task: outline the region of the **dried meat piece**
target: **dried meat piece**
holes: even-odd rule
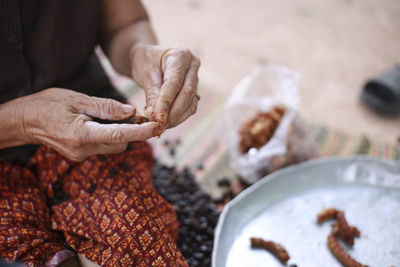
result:
[[[132,116],[122,120],[106,120],[98,118],[93,118],[93,121],[103,124],[111,124],[116,123],[121,124],[125,123],[130,124],[141,124],[147,122],[148,122],[151,120],[147,117],[146,117],[138,115],[134,115]]]
[[[360,231],[355,227],[349,225],[346,219],[343,211],[335,209],[336,208],[330,208],[324,210],[317,215],[317,222],[320,223],[333,219],[337,219],[338,223],[333,225],[333,233],[337,236],[338,236],[346,243],[351,246],[354,245],[354,237],[359,237],[360,235]]]
[[[336,237],[340,237],[343,241],[349,245],[354,245],[354,237],[359,237],[361,233],[357,227],[351,226],[348,223],[346,219],[343,211],[334,208],[330,208],[324,210],[317,215],[318,224],[328,220],[333,219],[337,219],[337,223],[332,224],[332,233],[328,237],[328,246],[332,253],[344,266],[349,267],[368,267],[351,258],[351,257],[340,245]]]
[[[142,124],[150,121],[150,118],[138,115],[134,116],[132,118],[132,123],[137,124]]]
[[[338,211],[337,214],[338,235],[345,243],[352,246],[353,244],[354,246],[354,236],[352,228],[349,225],[346,219],[343,211]]]
[[[254,117],[244,123],[240,129],[239,134],[241,138],[239,145],[239,148],[242,154],[247,153],[250,148],[259,148],[263,146],[271,139],[279,125],[286,111],[285,107],[277,106],[267,112],[261,112],[257,113]]]
[[[251,243],[251,247],[254,248],[264,249],[268,251],[274,255],[276,257],[277,257],[282,264],[286,264],[290,257],[288,253],[285,248],[281,245],[272,241],[267,241],[261,238],[257,238],[251,237],[253,238],[250,238]]]
[[[359,229],[357,227],[353,226],[351,226],[351,229],[353,233],[354,238],[355,237],[360,237],[361,233]]]
[[[167,114],[163,113],[161,114],[161,118],[159,121],[156,117],[155,113],[152,113],[150,116],[150,121],[155,122],[157,123],[155,128],[154,129],[153,136],[160,137],[161,135],[165,130],[165,125],[167,121]]]
[[[329,208],[324,210],[317,215],[317,222],[320,224],[328,220],[336,219],[338,210],[334,208]]]
[[[340,229],[338,224],[336,223],[334,224],[332,224],[332,232],[335,236],[339,236],[340,238]],[[358,228],[353,226],[350,226],[353,236],[354,237],[360,237],[361,232],[360,232]]]
[[[353,259],[340,245],[334,234],[333,233],[328,236],[327,240],[328,246],[333,255],[346,267],[369,267],[367,266],[362,264]]]

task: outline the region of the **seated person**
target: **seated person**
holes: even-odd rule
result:
[[[120,266],[188,266],[175,244],[178,224],[174,210],[155,190],[151,182],[153,160],[151,148],[145,141],[169,128],[179,125],[196,111],[199,98],[197,92],[199,61],[188,49],[158,46],[145,10],[139,0],[123,0],[83,1],[73,0],[9,1],[0,1],[0,247],[0,259],[7,262],[18,261],[30,266],[79,266],[78,257],[83,265]],[[101,66],[94,51],[95,45],[100,45],[116,70],[121,74],[132,78],[145,90],[147,111],[151,121],[140,124],[116,123],[101,123],[105,120],[116,121],[135,116],[135,107],[131,105],[114,89]]]

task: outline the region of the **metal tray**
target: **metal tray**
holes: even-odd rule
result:
[[[342,158],[325,158],[313,160],[283,169],[265,177],[244,191],[226,205],[220,217],[216,230],[212,260],[212,267],[283,266],[278,260],[264,250],[251,250],[249,238],[253,236],[273,240],[283,245],[288,251],[291,257],[289,264],[294,263],[300,267],[341,266],[327,248],[326,239],[331,230],[330,223],[316,225],[316,214],[325,208],[332,207],[343,209],[350,224],[358,227],[361,231],[361,237],[356,239],[354,247],[348,249],[349,254],[362,263],[371,266],[400,266],[400,166],[398,162],[363,156],[353,156]]]

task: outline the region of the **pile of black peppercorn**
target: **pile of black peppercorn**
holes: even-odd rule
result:
[[[196,183],[193,175],[187,167],[182,172],[178,172],[175,167],[168,167],[156,161],[154,165],[153,174],[153,184],[162,197],[168,201],[174,208],[176,212],[180,223],[177,243],[180,250],[190,266],[211,266],[211,256],[213,245],[214,231],[219,215],[215,204],[209,196],[204,192],[200,188]]]

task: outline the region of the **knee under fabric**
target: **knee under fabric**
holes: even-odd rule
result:
[[[55,258],[58,253],[71,249],[102,266],[124,266],[128,265],[143,266],[188,266],[176,245],[178,222],[173,208],[157,193],[152,184],[152,169],[153,161],[151,147],[145,142],[130,143],[128,151],[120,154],[101,156],[93,156],[80,163],[71,162],[55,151],[41,146],[30,161],[27,168],[7,163],[0,163],[0,257],[8,261],[20,261],[32,266],[43,265]],[[63,196],[61,201],[55,201],[61,193]]]

